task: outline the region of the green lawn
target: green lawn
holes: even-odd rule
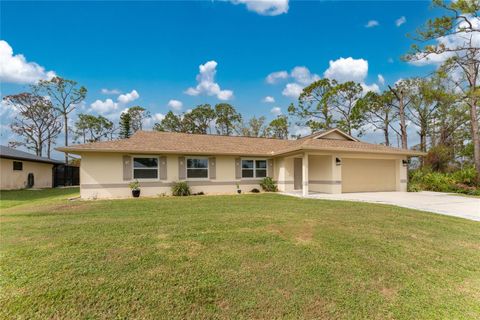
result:
[[[164,319],[197,318],[231,318],[416,319],[480,319],[480,223],[390,206],[348,202],[335,202],[302,199],[272,194],[139,199],[108,201],[66,201],[79,193],[77,189],[1,192],[1,233],[0,318],[44,319],[111,318]]]

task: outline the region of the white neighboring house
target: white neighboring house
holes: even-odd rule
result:
[[[32,154],[4,146],[0,146],[0,190],[21,189],[30,187],[37,188],[51,188],[53,185],[53,170],[54,166],[63,164],[63,162],[42,157],[37,156]]]

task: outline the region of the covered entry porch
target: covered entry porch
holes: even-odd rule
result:
[[[390,155],[341,153],[323,153],[305,152],[276,159],[276,175],[279,191],[300,193],[304,196],[314,193],[323,193],[332,194],[362,192],[406,191],[407,179],[407,158],[403,156]]]

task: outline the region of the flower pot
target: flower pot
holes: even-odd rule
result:
[[[136,189],[138,190],[132,190],[132,196],[135,197],[139,197],[140,195],[140,189]]]
[[[239,189],[237,189],[237,193],[240,194],[241,194],[241,190]]]

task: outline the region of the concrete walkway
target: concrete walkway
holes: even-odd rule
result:
[[[308,198],[330,200],[357,201],[362,202],[388,204],[435,213],[459,217],[476,221],[480,221],[480,198],[467,197],[454,195],[446,193],[424,191],[422,192],[378,192],[356,193],[333,194],[311,193],[307,196]],[[293,196],[302,197],[301,191],[294,191],[282,194]]]

